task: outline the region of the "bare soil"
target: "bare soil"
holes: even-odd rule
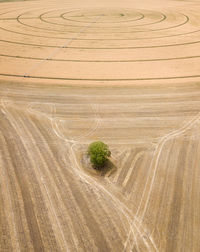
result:
[[[0,204],[0,251],[54,251],[149,252],[200,252],[199,230],[200,226],[200,168],[200,85],[199,58],[200,24],[199,17],[200,5],[199,1],[83,1],[77,1],[68,2],[64,1],[33,1],[9,3],[0,3]],[[85,155],[89,142],[100,140],[108,144],[112,152],[110,169],[100,174],[88,167]]]

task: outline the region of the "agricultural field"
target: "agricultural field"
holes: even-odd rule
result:
[[[24,251],[109,252],[200,252],[199,232],[200,228],[200,62],[200,1],[170,1],[140,0],[60,1],[0,1],[0,252]],[[111,151],[110,166],[106,171],[98,172],[89,168],[86,157],[88,145],[97,139],[107,143]]]

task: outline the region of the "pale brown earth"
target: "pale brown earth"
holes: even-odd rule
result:
[[[0,251],[25,251],[110,252],[200,252],[200,247],[200,102],[200,1],[113,1],[65,1],[61,1],[36,1],[0,3]],[[108,144],[112,152],[110,170],[99,173],[92,171],[87,162],[86,153],[88,144],[95,140],[101,140]]]

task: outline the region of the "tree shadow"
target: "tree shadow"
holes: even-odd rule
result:
[[[104,177],[105,176],[109,177],[110,176],[114,173],[117,169],[116,165],[112,162],[112,158],[108,159],[103,167],[99,168],[100,167],[95,167],[95,166],[91,164],[89,156],[87,153],[85,153],[80,156],[82,156],[81,159],[82,168],[91,175]]]
[[[101,169],[102,170],[99,170],[101,176],[105,176],[106,175],[108,177],[112,175],[110,174],[113,174],[117,169],[116,165],[109,159],[108,159],[105,164]]]

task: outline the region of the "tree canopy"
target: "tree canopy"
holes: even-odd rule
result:
[[[90,160],[94,167],[98,169],[99,169],[103,168],[105,164],[108,159],[108,158],[111,154],[111,153],[107,145],[104,143],[100,141],[98,141],[90,144],[88,149],[88,153],[90,157]]]

